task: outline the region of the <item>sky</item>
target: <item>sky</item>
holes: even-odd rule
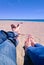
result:
[[[44,0],[0,0],[0,19],[44,19]]]

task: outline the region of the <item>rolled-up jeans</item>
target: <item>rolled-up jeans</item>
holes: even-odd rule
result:
[[[16,59],[16,47],[15,44],[11,40],[13,40],[13,37],[11,37],[11,35],[9,34],[10,35],[9,38],[11,38],[11,40],[6,37],[6,35],[4,33],[0,32],[0,65],[17,65],[17,59]],[[17,44],[17,42],[14,41]],[[11,32],[10,32],[11,33]]]

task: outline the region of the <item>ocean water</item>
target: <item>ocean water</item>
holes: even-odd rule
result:
[[[15,21],[20,22],[18,21],[27,22],[44,22],[44,19],[0,19],[0,21],[5,21],[3,20],[10,21]]]

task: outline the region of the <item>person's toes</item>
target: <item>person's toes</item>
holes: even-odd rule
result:
[[[15,28],[17,27],[13,24],[11,24],[11,27],[12,29]]]

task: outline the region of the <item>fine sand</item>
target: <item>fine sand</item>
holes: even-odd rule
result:
[[[25,34],[32,34],[37,42],[42,43],[40,44],[44,45],[44,22],[23,22],[23,24],[21,24],[20,33]],[[17,61],[18,65],[23,65],[23,63],[24,57],[23,59],[24,55],[24,51],[23,48],[24,42],[27,36],[27,35],[23,36],[20,36],[19,39],[19,45],[17,47]],[[14,21],[0,21],[0,30],[10,31],[11,29],[10,25],[12,24],[12,23],[16,25],[22,21],[18,22]]]

